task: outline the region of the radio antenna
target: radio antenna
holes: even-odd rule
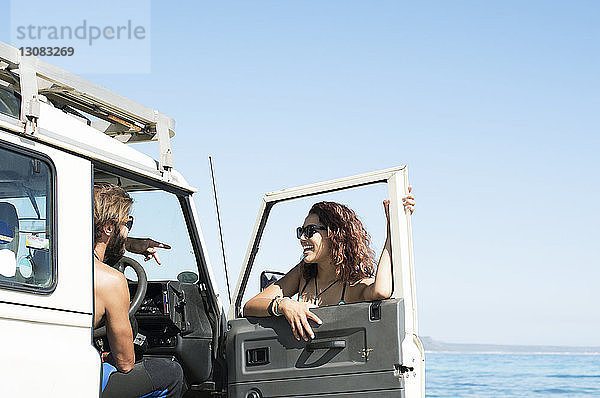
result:
[[[228,274],[228,269],[226,263],[226,258],[223,239],[221,223],[219,207],[214,172],[212,158],[213,157],[209,156],[209,161],[210,165],[213,188],[214,197],[217,216],[218,225],[222,254],[225,273],[228,293],[229,302],[231,303],[231,295],[229,279]]]

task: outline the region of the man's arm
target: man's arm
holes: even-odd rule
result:
[[[144,255],[146,262],[152,258],[160,265],[161,263],[157,253],[156,248],[171,249],[170,245],[156,241],[150,238],[138,238],[128,237],[126,241],[126,250],[129,252]]]
[[[109,285],[109,290],[104,299],[105,303],[105,308],[107,332],[107,336],[111,349],[111,354],[114,359],[116,368],[122,372],[128,372],[133,368],[135,361],[132,330],[128,314],[130,302],[129,292],[125,276],[117,271],[111,275],[111,282]]]

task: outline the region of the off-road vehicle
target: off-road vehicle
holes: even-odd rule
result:
[[[111,182],[124,188],[134,199],[135,226],[132,235],[169,242],[173,249],[161,251],[163,266],[144,264],[148,277],[129,275],[135,323],[137,356],[173,357],[183,366],[188,397],[424,397],[424,352],[418,337],[410,219],[403,209],[401,198],[407,194],[407,168],[401,167],[269,193],[264,196],[228,312],[223,309],[194,204],[194,190],[174,168],[170,142],[174,134],[174,119],[33,57],[21,56],[17,49],[0,42],[0,397],[99,397],[101,373],[100,338],[94,338],[92,189],[95,182]],[[257,264],[268,220],[278,207],[315,196],[374,186],[383,186],[391,202],[391,230],[394,291],[390,299],[313,309],[324,323],[315,329],[315,339],[297,342],[284,318],[244,318],[242,311],[245,298],[259,285],[259,276],[270,264]],[[128,143],[158,142],[158,161],[129,146]]]

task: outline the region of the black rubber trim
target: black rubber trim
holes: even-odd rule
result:
[[[119,175],[126,178],[137,181],[161,190],[180,196],[184,196],[192,194],[193,192],[170,185],[167,183],[150,178],[130,171],[104,162],[86,157],[80,154],[78,156],[90,160],[96,169]],[[59,149],[63,150],[65,149],[61,148]]]
[[[94,315],[91,313],[72,310],[62,309],[43,306],[33,305],[29,304],[17,303],[4,301],[0,301],[0,304],[6,304],[19,306],[24,307],[28,307],[40,309],[44,309],[63,312],[79,314],[86,315]]]

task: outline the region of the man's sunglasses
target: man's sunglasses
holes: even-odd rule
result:
[[[308,239],[312,237],[317,230],[327,230],[327,227],[315,225],[311,224],[303,227],[297,227],[296,230],[296,235],[299,240],[303,235]]]
[[[134,219],[134,217],[133,216],[129,216],[128,219],[125,224],[124,224],[129,231],[131,230],[133,225]]]

